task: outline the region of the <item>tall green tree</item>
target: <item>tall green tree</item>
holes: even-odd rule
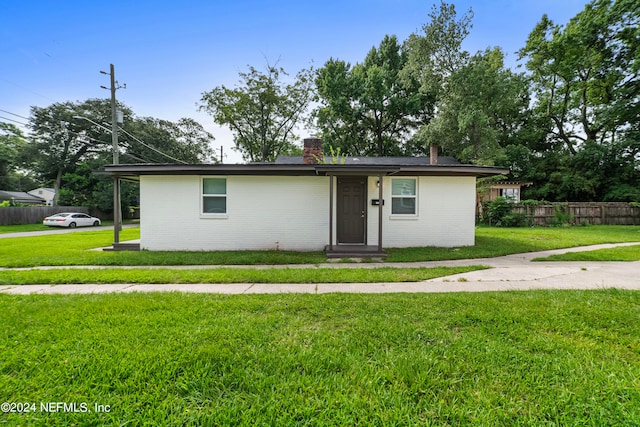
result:
[[[113,208],[113,194],[112,179],[105,176],[96,174],[95,171],[100,169],[106,164],[110,163],[111,159],[107,155],[102,158],[91,159],[79,163],[74,170],[64,174],[62,179],[63,185],[59,193],[58,204],[68,206],[84,206],[106,212],[111,212]],[[122,181],[120,194],[122,210],[126,219],[131,207],[138,206],[139,187],[137,183]]]
[[[640,202],[640,119],[623,132],[613,146],[612,152],[615,157],[611,164],[616,173],[609,176],[618,176],[617,180],[606,187],[606,191],[603,197],[604,201],[629,201]]]
[[[470,54],[462,48],[462,44],[472,29],[473,11],[470,7],[460,18],[454,4],[441,1],[440,6],[432,5],[431,11],[428,15],[429,21],[422,26],[421,31],[411,34],[405,43],[409,55],[407,67],[407,72],[413,75],[420,80],[422,92],[432,94],[437,100],[446,88],[448,77],[468,63]]]
[[[284,82],[287,74],[282,67],[267,65],[265,73],[250,66],[248,72],[240,72],[240,85],[234,88],[229,88],[223,85],[202,94],[199,108],[212,116],[215,123],[229,127],[234,135],[235,148],[241,153],[244,159],[253,162],[261,162],[272,161],[281,154],[286,154],[294,150],[297,137],[294,132],[297,126],[303,122],[312,94],[312,69],[301,70],[296,76],[293,82],[289,83]]]
[[[435,143],[442,147],[443,153],[471,163],[506,165],[515,160],[509,158],[508,152],[522,154],[522,150],[516,149],[505,150],[508,146],[521,144],[521,138],[517,135],[524,131],[529,99],[526,79],[521,74],[515,73],[505,67],[503,51],[499,48],[490,48],[472,55],[461,47],[472,28],[473,9],[459,15],[455,5],[442,1],[439,6],[433,5],[428,20],[419,31],[411,35],[405,43],[409,53],[409,60],[404,72],[420,80],[420,92],[429,95],[434,104],[434,117],[416,132],[409,143],[412,152],[418,154],[428,154],[430,145]]]
[[[467,162],[491,165],[504,163],[506,159],[505,149],[509,144],[519,144],[517,133],[521,131],[529,102],[527,81],[524,77],[504,67],[504,55],[498,47],[474,54],[465,64],[459,64],[447,78],[447,84],[440,93],[437,117],[417,133],[414,139],[422,142],[425,146],[432,143],[440,144],[448,154]]]
[[[432,103],[419,90],[419,81],[412,76],[403,72],[408,60],[407,52],[398,42],[397,37],[386,35],[377,48],[373,47],[366,56],[363,62],[352,67],[343,61],[331,59],[318,71],[316,82],[320,105],[314,114],[323,137],[331,146],[351,155],[399,155],[405,152],[404,143],[416,126],[428,120],[432,112]]]
[[[626,0],[593,0],[564,26],[556,25],[545,14],[530,34],[525,47],[520,52],[520,57],[525,60],[533,85],[534,112],[545,122],[543,126],[548,129],[547,144],[556,150],[558,161],[556,169],[546,174],[545,179],[551,183],[544,197],[580,200],[628,200],[638,196],[632,180],[638,178],[637,142],[633,132],[640,118],[640,12],[637,2]]]
[[[57,195],[64,195],[65,175],[78,182],[82,180],[90,181],[89,170],[83,164],[91,164],[98,169],[103,165],[111,162],[113,151],[111,126],[106,120],[111,119],[111,107],[109,99],[90,99],[83,102],[73,102],[57,103],[45,108],[33,107],[30,122],[32,132],[30,141],[25,150],[29,161],[24,167],[36,173],[44,184],[53,186]],[[211,135],[193,120],[183,119],[176,123],[150,118],[137,118],[128,107],[119,104],[118,109],[123,112],[123,123],[119,128],[119,139],[120,163],[173,163],[177,162],[198,163],[212,159]]]
[[[23,158],[25,149],[27,145],[27,139],[20,129],[15,125],[3,122],[0,122],[0,189],[12,191],[27,191],[35,188],[36,183],[32,177],[26,175],[22,169]]]
[[[639,40],[640,10],[634,2],[603,0],[595,0],[590,3],[564,27],[555,24],[545,15],[530,34],[525,47],[519,52],[522,59],[526,58],[526,65],[531,74],[538,112],[549,120],[552,130],[550,137],[560,140],[570,154],[575,155],[582,144],[586,142],[601,143],[614,140],[617,134],[638,117],[639,110],[638,99],[640,79],[639,70],[640,55],[638,48]]]
[[[449,81],[452,75],[468,64],[470,54],[462,48],[462,43],[470,32],[472,27],[473,11],[470,9],[459,17],[455,5],[441,1],[440,5],[432,5],[427,21],[418,32],[411,34],[404,44],[408,54],[408,61],[402,73],[419,81],[419,92],[431,103],[432,120],[425,121],[417,130],[408,144],[409,152],[417,155],[429,153],[429,145],[434,142],[442,146],[442,138],[448,135],[451,142],[457,132],[457,127],[448,130],[443,127],[444,122],[451,122],[451,118],[439,117],[443,111],[444,99],[452,96],[448,92],[450,86]],[[444,153],[450,155],[456,155],[455,149],[449,150],[445,147]],[[448,115],[455,115],[454,110],[450,109]]]
[[[66,102],[62,103],[55,103],[46,108],[32,107],[30,123],[32,131],[31,140],[29,147],[31,162],[30,166],[44,181],[52,183],[57,195],[61,188],[63,175],[74,170],[80,161],[93,158],[111,150],[111,136],[104,131],[99,125],[103,117],[110,117],[110,104],[108,100],[100,100],[94,99],[81,103]],[[130,110],[122,108],[126,115],[130,117]]]
[[[215,138],[201,126],[202,125],[192,119],[184,118],[175,122],[149,117],[136,117],[126,126],[121,137],[122,143],[125,149],[122,162],[169,163],[187,163],[194,164],[206,162],[217,162],[211,144]]]
[[[313,114],[318,128],[325,144],[348,155],[358,156],[368,152],[369,148],[369,143],[366,138],[366,132],[360,121],[361,119],[359,112],[353,105],[354,100],[358,98],[360,90],[359,86],[354,83],[351,64],[344,61],[331,58],[325,63],[323,67],[318,70],[316,80],[318,99],[320,106],[314,110]]]

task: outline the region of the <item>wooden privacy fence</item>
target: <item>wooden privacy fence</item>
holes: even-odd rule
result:
[[[514,205],[513,212],[526,215],[531,225],[546,225],[553,224],[554,221],[563,220],[571,224],[634,225],[640,225],[640,207],[634,207],[628,203],[620,202],[568,202],[566,203],[540,204],[536,206],[521,204]]]
[[[26,206],[22,207],[0,207],[0,225],[36,224],[37,223],[41,223],[45,217],[58,213],[65,212],[74,212],[89,213],[89,209],[86,207],[68,206]]]

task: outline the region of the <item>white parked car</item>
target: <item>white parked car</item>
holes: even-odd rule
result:
[[[72,228],[84,226],[97,226],[101,224],[100,218],[92,217],[83,213],[60,213],[44,218],[43,225],[50,226],[67,227]]]

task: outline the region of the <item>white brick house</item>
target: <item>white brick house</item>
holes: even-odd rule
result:
[[[474,245],[476,177],[507,173],[504,169],[460,164],[448,158],[404,158],[350,158],[343,164],[317,164],[312,153],[318,153],[320,140],[309,139],[305,141],[305,157],[282,157],[274,163],[238,165],[172,165],[146,164],[105,166],[105,172],[114,177],[140,180],[141,250],[278,250],[311,251],[326,250],[329,256],[363,254],[382,255],[384,247],[435,246],[448,247]]]

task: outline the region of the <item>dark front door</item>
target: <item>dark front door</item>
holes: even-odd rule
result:
[[[365,244],[366,200],[366,177],[346,178],[338,177],[337,190],[337,243]]]

